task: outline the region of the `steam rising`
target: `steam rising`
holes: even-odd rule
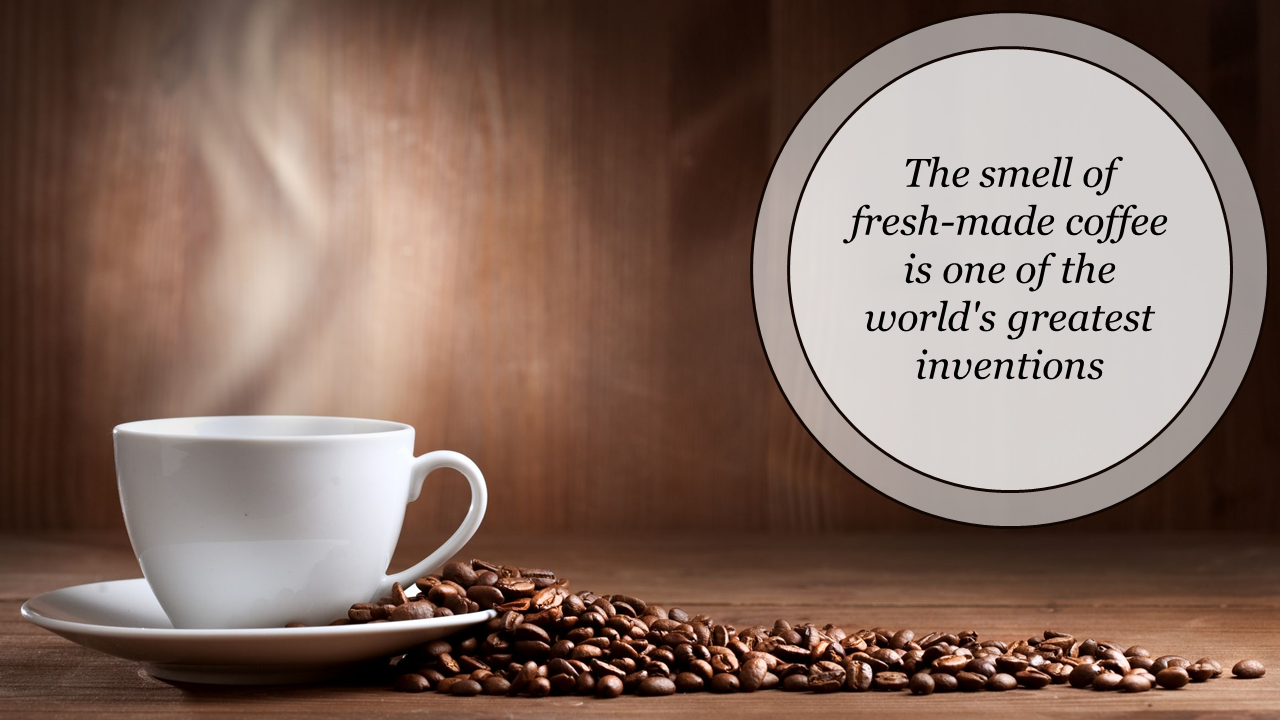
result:
[[[182,87],[191,125],[207,175],[216,214],[209,230],[216,235],[192,275],[200,284],[191,295],[193,320],[208,332],[194,338],[188,379],[186,405],[208,411],[243,412],[287,404],[287,398],[270,396],[282,388],[264,376],[286,365],[305,335],[301,330],[316,321],[333,300],[322,300],[319,280],[332,256],[330,219],[322,183],[324,166],[309,119],[318,94],[306,91],[316,85],[315,69],[306,63],[287,64],[285,51],[288,29],[301,19],[300,7],[288,2],[256,2],[248,4],[214,3],[206,5],[195,42],[192,72]]]

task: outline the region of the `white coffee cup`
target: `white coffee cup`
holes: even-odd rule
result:
[[[231,628],[280,627],[290,622],[325,624],[344,615],[350,605],[384,596],[396,581],[406,588],[459,551],[479,527],[487,506],[487,489],[481,472],[471,460],[456,452],[436,451],[414,458],[414,428],[400,423],[365,419],[294,416],[244,416],[161,419],[127,423],[114,428],[114,441],[120,496],[130,538],[145,577],[175,628]],[[444,467],[460,471],[470,483],[471,505],[461,525],[445,543],[423,561],[402,572],[386,575],[403,523],[406,504],[417,498],[427,474]]]

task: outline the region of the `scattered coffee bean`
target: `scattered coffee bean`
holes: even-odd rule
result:
[[[1093,690],[1104,691],[1114,690],[1119,684],[1123,678],[1120,674],[1110,671],[1104,671],[1096,676],[1092,682],[1091,686]]]
[[[481,684],[470,678],[464,678],[454,683],[449,687],[449,694],[459,696],[473,696],[478,695],[482,692],[482,688]]]
[[[714,693],[733,693],[738,691],[739,687],[739,681],[736,676],[728,673],[720,673],[713,676],[709,684],[709,690]]]
[[[1048,686],[1053,682],[1052,678],[1046,673],[1034,668],[1029,668],[1018,673],[1014,676],[1017,684],[1025,688],[1032,689],[1040,689]]]
[[[1141,674],[1131,674],[1122,678],[1117,687],[1120,692],[1129,693],[1137,693],[1149,691],[1152,687],[1150,680],[1145,676]]]
[[[681,672],[676,676],[675,681],[676,690],[681,693],[696,692],[700,691],[704,688],[705,682],[702,676],[693,672]]]
[[[935,683],[934,678],[927,673],[920,672],[911,676],[908,684],[908,688],[913,695],[927,695],[932,694],[935,690]]]
[[[956,676],[945,674],[932,674],[931,677],[935,686],[935,692],[940,693],[947,693],[957,691],[959,687]]]
[[[781,684],[781,690],[789,692],[797,692],[809,690],[809,679],[807,675],[797,673],[789,675],[782,679]]]
[[[596,684],[596,697],[607,699],[615,698],[621,695],[623,690],[623,685],[622,681],[619,677],[612,675],[608,675],[599,679]]]
[[[664,677],[648,677],[641,682],[638,687],[637,693],[642,696],[663,696],[675,694],[677,691],[677,686],[671,679]]]
[[[1147,656],[1126,656],[1126,660],[1129,664],[1131,668],[1151,669],[1155,663],[1154,659]]]
[[[1173,655],[1166,655],[1155,659],[1149,669],[1156,674],[1167,667],[1187,667],[1192,663],[1184,657]]]
[[[739,675],[740,688],[742,692],[754,692],[762,686],[765,674],[769,671],[767,663],[762,657],[752,657],[741,664]]]
[[[551,690],[551,685],[549,680],[543,676],[532,679],[525,689],[526,694],[532,697],[544,697],[550,694]]]
[[[1156,682],[1160,687],[1168,689],[1178,689],[1183,687],[1190,682],[1190,676],[1187,670],[1182,667],[1174,666],[1170,666],[1156,673]]]
[[[1076,666],[1072,671],[1069,677],[1069,684],[1075,688],[1083,688],[1090,687],[1096,677],[1102,673],[1102,669],[1097,665],[1093,663],[1085,663]]]
[[[1217,676],[1220,672],[1220,668],[1216,669],[1210,663],[1199,662],[1186,669],[1192,682],[1198,683],[1207,681]]]
[[[414,673],[408,673],[399,676],[395,679],[394,684],[395,689],[402,692],[416,693],[423,692],[431,689],[431,685],[424,676]]]
[[[994,675],[988,679],[985,686],[988,691],[1005,691],[1014,689],[1018,683],[1014,676],[1002,672]]]
[[[1237,678],[1248,679],[1262,678],[1266,672],[1264,665],[1260,661],[1254,660],[1241,660],[1232,668],[1232,672]]]
[[[972,692],[983,689],[987,682],[987,677],[979,673],[967,671],[962,671],[955,676],[960,690],[964,692]]]
[[[567,583],[549,570],[500,565],[475,560],[449,563],[438,573],[417,580],[418,595],[411,597],[398,585],[376,602],[355,604],[337,624],[379,623],[455,615],[493,608],[498,616],[449,638],[424,643],[390,664],[395,689],[411,693],[431,690],[456,696],[499,695],[538,697],[575,694],[610,699],[627,693],[656,696],[705,691],[725,693],[779,690],[814,693],[909,690],[911,694],[1041,689],[1057,683],[1103,691],[1144,692],[1157,685],[1173,690],[1221,676],[1222,666],[1208,657],[1193,663],[1178,654],[1154,657],[1147,649],[1046,630],[1040,635],[1008,642],[982,639],[973,631],[917,633],[908,629],[871,628],[851,632],[837,626],[777,621],[772,625],[737,628],[676,608],[667,609],[633,596],[570,592]],[[1265,669],[1258,661],[1244,660],[1231,670],[1239,678],[1263,677]]]
[[[1212,668],[1214,671],[1213,677],[1217,677],[1221,675],[1222,671],[1221,665],[1216,661],[1208,657],[1204,657],[1198,660],[1196,664],[1207,666]]]
[[[854,660],[848,663],[846,670],[846,677],[845,690],[857,692],[863,692],[868,690],[871,686],[873,678],[873,671],[870,665],[861,661]]]
[[[883,691],[900,691],[907,687],[909,680],[905,673],[894,671],[886,671],[875,675],[872,685],[873,689]]]

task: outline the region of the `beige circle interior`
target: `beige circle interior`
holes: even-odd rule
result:
[[[951,56],[917,68],[884,87],[854,112],[830,140],[812,168],[796,211],[790,239],[788,279],[795,328],[812,373],[841,415],[866,439],[903,466],[948,483],[981,490],[1028,491],[1063,485],[1100,473],[1140,450],[1172,422],[1200,386],[1221,338],[1231,291],[1231,248],[1219,194],[1196,149],[1164,110],[1133,85],[1105,70],[1067,55],[1027,49],[987,49]],[[1049,233],[992,235],[1002,214],[1015,229],[1038,226]],[[985,215],[989,234],[969,230]]]

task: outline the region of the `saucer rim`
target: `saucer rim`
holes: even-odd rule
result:
[[[95,624],[62,619],[43,614],[31,607],[32,603],[53,594],[84,588],[106,585],[121,585],[129,583],[141,583],[151,592],[144,578],[127,578],[74,585],[44,592],[30,598],[20,606],[20,615],[28,622],[56,633],[62,631],[80,634],[91,633],[100,637],[136,637],[141,634],[174,639],[244,639],[278,635],[296,638],[374,634],[392,634],[427,627],[470,626],[496,617],[498,613],[492,609],[469,613],[436,618],[427,618],[381,623],[315,626],[296,628],[275,627],[259,628],[162,628]]]

